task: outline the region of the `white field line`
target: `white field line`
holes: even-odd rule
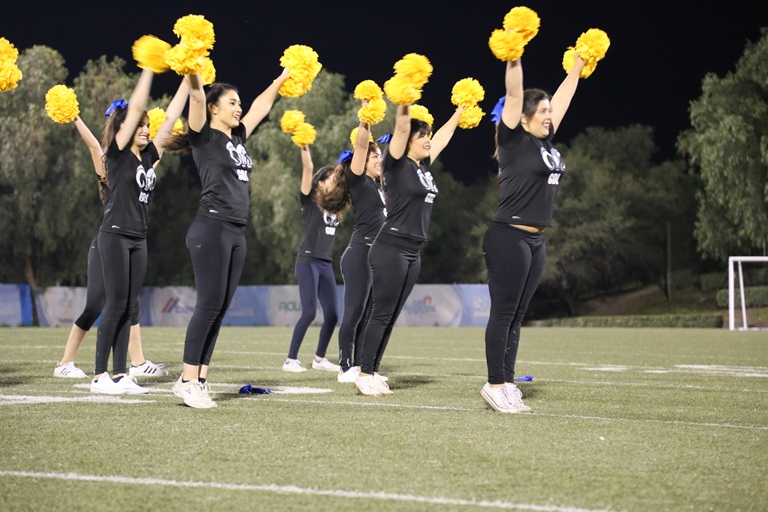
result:
[[[591,416],[532,412],[516,415],[516,417],[544,416],[548,417],[606,421],[631,422],[646,422],[678,425],[726,428],[763,431],[768,431],[768,426],[739,425],[714,423],[690,422],[671,420],[662,420],[650,418],[626,418]],[[363,402],[323,401],[316,400],[276,398],[266,398],[270,401],[307,403],[335,405],[372,406],[405,408],[414,409],[458,411],[480,412],[480,408],[463,408],[440,406],[430,406],[367,401]],[[485,408],[482,412],[497,414]]]
[[[15,405],[70,402],[103,403],[118,403],[129,404],[153,402],[153,400],[126,399],[115,396],[102,396],[68,397],[41,395],[14,395],[0,394],[0,405]]]
[[[566,506],[539,505],[522,503],[436,497],[380,492],[366,492],[331,489],[304,488],[291,485],[279,485],[273,484],[261,485],[192,481],[182,481],[153,478],[138,478],[122,476],[106,476],[81,474],[0,470],[0,476],[39,479],[49,479],[131,485],[140,485],[166,487],[217,489],[231,491],[248,491],[287,494],[319,496],[328,496],[338,498],[353,498],[397,502],[423,503],[431,505],[440,505],[464,507],[476,507],[543,512],[611,512],[607,509],[588,509]]]

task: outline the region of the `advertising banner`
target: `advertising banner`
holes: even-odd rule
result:
[[[54,327],[71,326],[83,311],[86,301],[86,287],[61,287],[55,286],[46,288],[43,292],[37,294],[36,303],[40,326],[47,327]]]
[[[407,299],[396,324],[398,326],[447,326],[456,327],[461,325],[462,309],[461,300],[452,285],[416,285]]]
[[[0,284],[0,326],[10,326],[15,327],[32,325],[32,308],[29,285],[12,285]]]

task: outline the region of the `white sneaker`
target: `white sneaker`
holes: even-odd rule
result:
[[[378,373],[375,373],[379,378],[385,382],[387,382],[389,380],[388,377],[382,375]]]
[[[175,395],[183,400],[186,405],[193,408],[206,409],[218,406],[208,396],[207,400],[202,389],[202,385],[197,379],[186,382],[182,381],[181,375],[172,388]]]
[[[306,372],[308,368],[301,366],[301,362],[296,359],[287,359],[284,363],[282,367],[283,371],[299,373],[300,372]]]
[[[522,398],[522,392],[515,384],[507,382],[505,385],[506,392],[511,404],[521,412],[530,412],[531,408],[523,403]]]
[[[374,384],[380,395],[384,396],[387,395],[393,395],[394,393],[389,387],[386,381],[383,377],[377,374],[374,374]]]
[[[313,356],[312,369],[317,370],[322,370],[336,372],[340,372],[340,366],[331,362],[326,358],[319,361]]]
[[[138,384],[134,376],[126,375],[120,379],[117,383],[118,386],[122,387],[124,394],[146,394],[150,392],[149,388],[144,388],[138,385]]]
[[[104,372],[95,379],[91,381],[90,388],[91,393],[115,395],[124,394],[125,392],[123,388],[120,384],[116,383],[110,378],[108,373]]]
[[[205,383],[201,383],[201,390],[204,398],[210,401],[211,407],[217,407],[217,403],[213,401],[213,400],[210,395],[210,386],[207,381]]]
[[[345,372],[341,372],[339,369],[339,373],[337,377],[338,382],[343,383],[354,383],[360,372],[360,368],[355,366],[354,366]]]
[[[377,386],[373,375],[365,375],[367,376],[358,375],[354,383],[354,384],[358,391],[358,394],[366,396],[381,396]]]
[[[138,366],[131,365],[129,371],[129,375],[136,377],[163,377],[169,375],[169,371],[165,369],[165,365],[152,363],[150,360],[145,360],[145,362]]]
[[[481,395],[495,411],[506,413],[518,412],[514,411],[508,395],[507,395],[505,386],[491,387],[489,383],[486,383],[481,390]]]
[[[88,375],[80,369],[75,366],[73,362],[69,362],[62,365],[57,364],[53,373],[54,377],[67,378],[88,378]]]

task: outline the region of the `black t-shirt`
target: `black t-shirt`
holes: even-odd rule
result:
[[[494,220],[504,223],[545,227],[551,225],[554,202],[560,178],[565,171],[565,165],[559,152],[551,144],[554,133],[551,127],[547,138],[540,139],[525,131],[520,124],[514,129],[509,129],[502,120],[498,125],[498,154],[500,182],[500,201]]]
[[[304,227],[304,237],[298,252],[299,259],[319,259],[327,261],[332,261],[335,232],[339,223],[336,214],[331,214],[321,210],[314,201],[314,190],[310,195],[300,194],[301,209]]]
[[[386,185],[386,202],[387,216],[380,232],[422,242],[427,240],[433,202],[438,192],[429,168],[431,159],[422,160],[418,164],[404,154],[399,160],[395,160],[387,149],[384,154],[384,178]]]
[[[109,188],[109,193],[105,204],[104,215],[100,230],[104,232],[116,233],[136,237],[145,238],[147,231],[148,204],[156,181],[156,177],[153,166],[159,159],[158,153],[152,141],[141,150],[139,159],[130,151],[130,146],[126,146],[122,151],[118,149],[116,141],[112,141],[106,152],[106,158]]]
[[[245,148],[245,127],[242,123],[231,131],[231,139],[222,131],[210,128],[207,121],[199,133],[189,129],[189,135],[193,157],[202,182],[202,190],[199,204],[198,215],[225,220],[238,225],[245,225],[249,217],[249,204],[250,194],[249,177],[253,166],[252,161]]]
[[[350,242],[372,244],[386,218],[386,212],[384,196],[381,190],[374,180],[364,173],[359,176],[347,168],[346,179],[348,184],[354,212],[355,223]]]

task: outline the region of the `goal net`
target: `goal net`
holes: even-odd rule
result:
[[[768,256],[730,256],[728,266],[728,292],[729,330],[761,330],[768,329],[768,304],[765,299],[768,294]]]

